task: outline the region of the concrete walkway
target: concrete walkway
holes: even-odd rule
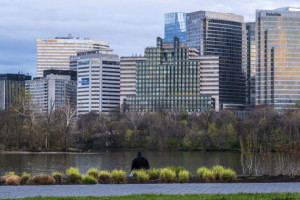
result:
[[[158,194],[194,194],[207,193],[211,194],[216,193],[260,193],[283,192],[300,192],[300,183],[218,183],[208,184],[202,183],[204,184],[127,184],[115,185],[111,184],[85,185],[65,185],[43,186],[0,186],[0,199],[11,198],[17,198],[41,196],[105,196],[118,195],[141,194],[147,193]]]

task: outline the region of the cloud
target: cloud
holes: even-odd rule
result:
[[[157,36],[163,37],[163,32],[164,14],[170,12],[191,12],[199,10],[204,10],[233,13],[245,16],[245,21],[255,21],[255,9],[272,9],[280,7],[293,6],[300,7],[299,0],[253,0],[250,2],[247,0],[211,0],[209,1],[199,0],[112,0],[27,0],[1,0],[0,3],[0,72],[15,72],[17,67],[22,66],[22,71],[31,73],[35,76],[36,66],[36,39],[40,38],[44,39],[67,35],[69,33],[79,37],[87,37],[98,40],[108,41],[115,52],[121,56],[129,56],[136,53],[143,54],[145,46],[155,46],[155,40]]]

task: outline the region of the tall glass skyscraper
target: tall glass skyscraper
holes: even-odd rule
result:
[[[273,10],[256,10],[256,30],[257,34],[256,38],[257,50],[256,87],[256,105],[273,105],[277,109],[283,109],[287,107],[294,107],[295,101],[300,99],[300,8],[281,8]]]
[[[177,12],[175,13],[169,13],[165,14],[165,29],[164,27],[165,34],[165,38],[162,40],[165,42],[173,42],[175,37],[179,38],[181,42],[186,42],[186,13]]]
[[[190,47],[196,48],[200,51],[200,55],[210,55],[219,56],[219,98],[221,109],[238,109],[243,108],[246,104],[246,66],[247,68],[246,60],[247,56],[246,53],[247,49],[246,44],[246,27],[243,16],[232,14],[203,11],[198,11],[191,13],[187,13],[186,20],[186,24],[187,30],[186,34],[187,44]]]

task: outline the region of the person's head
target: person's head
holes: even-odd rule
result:
[[[142,156],[141,152],[138,152],[137,157],[141,157]]]

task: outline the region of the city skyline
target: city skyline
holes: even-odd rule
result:
[[[136,0],[110,1],[99,1],[89,0],[84,2],[75,0],[70,3],[70,1],[45,1],[29,0],[25,2],[20,0],[2,0],[0,4],[0,39],[1,43],[0,48],[0,73],[16,73],[20,71],[36,77],[36,39],[41,38],[53,38],[57,36],[66,36],[71,33],[75,37],[87,37],[94,40],[100,40],[109,42],[112,49],[121,56],[144,55],[144,46],[155,46],[154,39],[158,36],[164,37],[164,14],[172,12],[192,12],[202,10],[237,14],[244,16],[245,22],[250,22],[255,20],[255,13],[256,9],[272,9],[289,6],[296,7],[300,7],[300,3],[295,0],[285,1],[262,1],[255,0],[250,3],[243,1],[219,1],[215,0],[208,2],[203,2],[194,0],[184,1],[173,1],[167,0],[162,2],[157,0],[144,0],[143,2]]]

